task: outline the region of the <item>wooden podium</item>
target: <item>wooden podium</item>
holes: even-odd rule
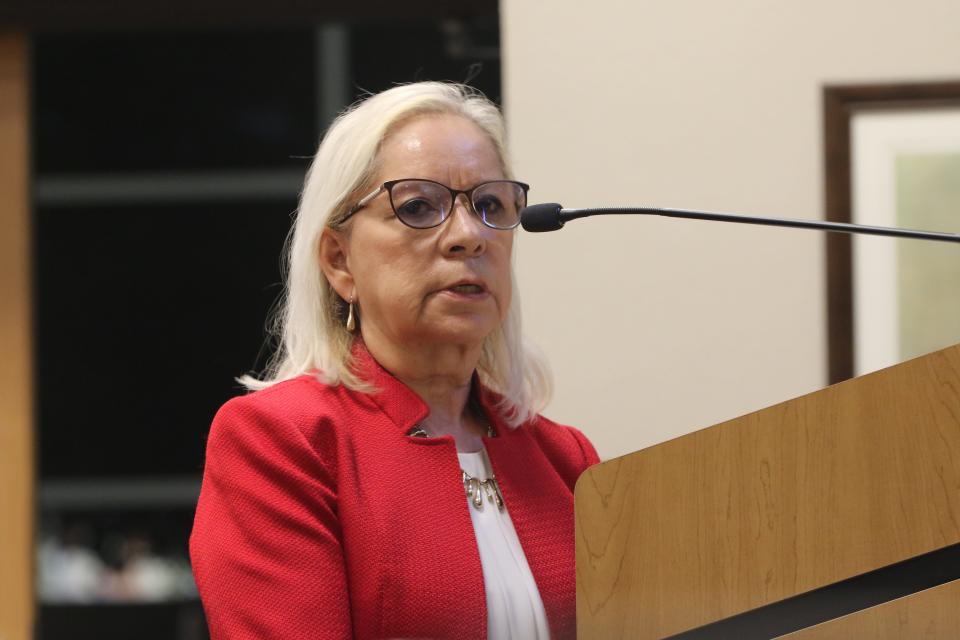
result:
[[[960,349],[960,344],[592,467],[579,480],[575,492],[578,637],[582,639],[647,638],[769,638],[791,633],[790,639],[853,638],[960,638]]]

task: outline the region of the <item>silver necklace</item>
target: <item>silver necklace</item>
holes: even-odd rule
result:
[[[494,474],[484,480],[474,477],[461,468],[462,481],[466,495],[470,503],[478,510],[483,510],[484,504],[483,496],[486,495],[490,503],[495,505],[500,512],[504,510],[504,500]],[[431,436],[417,423],[407,434],[408,436],[429,438]],[[496,437],[492,425],[487,425],[487,437]]]
[[[491,504],[496,504],[498,511],[503,511],[504,504],[501,492],[494,476],[484,480],[473,477],[461,469],[463,482],[466,494],[475,508],[482,511],[484,506],[483,497],[485,493]]]

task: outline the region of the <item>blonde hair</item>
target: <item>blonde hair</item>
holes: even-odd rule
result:
[[[285,290],[268,328],[277,346],[262,377],[244,376],[239,381],[250,389],[260,389],[317,369],[323,382],[366,392],[373,391],[355,372],[351,355],[354,335],[346,330],[343,320],[345,303],[328,282],[320,269],[318,246],[324,227],[338,228],[355,200],[372,187],[380,147],[386,136],[404,122],[426,114],[454,114],[469,119],[488,135],[499,154],[505,176],[512,177],[506,152],[504,122],[499,109],[480,93],[466,85],[436,82],[422,82],[397,86],[358,102],[341,114],[328,130],[307,173],[293,229],[287,243]],[[551,394],[551,378],[544,358],[522,338],[520,303],[515,280],[512,274],[513,290],[511,305],[501,326],[485,339],[477,369],[482,383],[503,397],[498,409],[506,422],[515,428],[543,409]]]

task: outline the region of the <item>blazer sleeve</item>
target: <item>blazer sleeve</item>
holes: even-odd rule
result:
[[[295,422],[267,404],[252,399],[260,393],[230,400],[218,413],[210,430],[201,492],[189,545],[193,569],[213,640],[256,639],[341,639],[352,635],[341,531],[337,516],[335,471],[308,440]]]
[[[572,492],[580,475],[589,467],[599,462],[599,458],[595,449],[587,437],[577,428],[556,423],[539,415],[531,425],[533,435],[537,439],[542,450]]]
[[[573,436],[579,446],[583,459],[583,470],[591,466],[600,462],[599,457],[593,445],[589,440],[579,429],[572,427],[566,427]]]

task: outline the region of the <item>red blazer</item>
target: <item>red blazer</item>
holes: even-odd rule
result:
[[[227,402],[216,415],[209,436],[203,482],[190,543],[193,568],[213,639],[427,638],[487,638],[487,616],[481,564],[452,436],[425,438],[405,435],[429,413],[424,401],[359,349],[360,366],[379,391],[371,395],[323,384],[309,374]],[[599,457],[582,433],[540,417],[511,430],[495,413],[492,394],[475,384],[475,393],[497,435],[483,441],[545,607],[553,639],[575,637],[573,488],[578,476]]]

